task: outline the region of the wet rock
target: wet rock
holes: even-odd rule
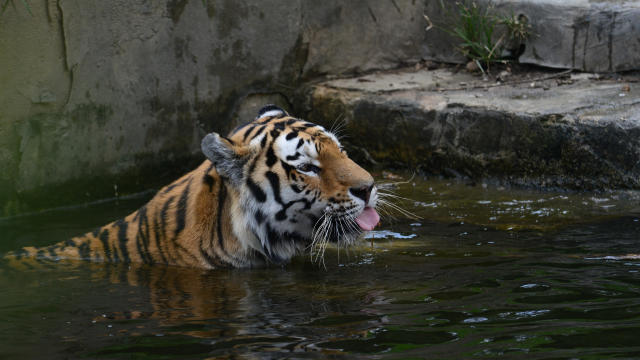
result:
[[[306,91],[307,119],[327,124],[338,118],[345,122],[350,136],[343,141],[355,148],[366,148],[373,159],[387,167],[400,167],[418,170],[425,173],[474,179],[497,178],[512,184],[579,189],[640,188],[640,101],[640,90],[630,86],[629,92],[621,92],[621,84],[613,80],[576,80],[571,83],[557,83],[553,76],[542,76],[534,82],[540,86],[530,87],[529,79],[510,86],[490,85],[466,73],[454,73],[446,69],[416,71],[412,69],[349,79],[339,79],[315,85]],[[394,83],[393,89],[386,86],[390,82]]]

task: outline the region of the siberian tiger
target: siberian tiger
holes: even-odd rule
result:
[[[371,175],[348,157],[336,136],[322,127],[290,116],[283,110],[272,104],[261,109],[255,120],[232,131],[228,138],[212,132],[202,139],[201,148],[207,159],[197,168],[162,189],[144,206],[127,216],[84,235],[44,248],[27,247],[12,254],[13,258],[34,257],[49,259],[79,259],[97,261],[154,263],[209,269],[227,267],[247,268],[271,263],[280,264],[287,262],[295,255],[315,246],[322,248],[331,242],[346,246],[354,243],[362,233],[373,229],[380,220],[375,209],[378,201],[377,190]]]

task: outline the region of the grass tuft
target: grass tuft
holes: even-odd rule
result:
[[[515,44],[522,44],[530,35],[530,28],[527,19],[524,15],[501,15],[496,13],[494,4],[490,1],[479,4],[475,1],[456,1],[453,9],[447,7],[443,0],[440,0],[440,5],[447,17],[453,19],[450,26],[444,26],[434,25],[427,15],[424,16],[428,23],[427,31],[434,27],[438,27],[459,40],[458,50],[468,59],[476,63],[483,72],[493,63],[500,62],[504,63],[510,61],[502,54]]]

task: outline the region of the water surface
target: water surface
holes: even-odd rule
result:
[[[60,358],[193,359],[225,357],[250,358],[410,358],[450,359],[475,357],[488,359],[640,358],[640,260],[640,214],[636,193],[578,194],[520,191],[480,185],[471,187],[443,181],[415,179],[394,189],[400,195],[414,199],[404,205],[424,219],[387,221],[356,249],[326,252],[325,267],[311,262],[308,256],[297,257],[291,265],[265,269],[206,271],[161,266],[60,262],[31,269],[0,268],[0,358]],[[149,199],[143,197],[4,220],[0,220],[0,253],[27,245],[47,245],[89,230],[128,213]]]

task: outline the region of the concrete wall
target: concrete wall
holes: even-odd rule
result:
[[[421,60],[425,38],[422,1],[385,1],[223,0],[110,0],[29,0],[32,15],[16,0],[0,18],[0,217],[65,204],[72,204],[150,188],[165,183],[203,159],[199,152],[199,142],[204,134],[212,130],[226,132],[240,121],[245,121],[263,102],[278,101],[285,107],[290,93],[302,82],[315,77],[394,67]]]

